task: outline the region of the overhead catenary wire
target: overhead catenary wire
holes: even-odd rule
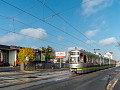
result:
[[[94,0],[89,0],[84,2],[83,2],[71,7],[62,11],[58,12],[53,15],[46,17],[45,20],[46,20],[57,15],[70,10],[79,6],[82,4],[85,4],[91,1],[96,1]],[[40,2],[41,2],[41,1],[40,0]],[[44,3],[44,5],[45,5],[45,4]]]
[[[5,30],[3,31],[11,32],[16,34],[23,35],[29,37],[36,38],[36,39],[44,41],[55,44],[60,45],[60,46],[64,44],[62,44],[56,43],[51,41],[45,40],[38,38],[28,35],[15,32],[8,30],[4,29],[0,27],[0,30]],[[63,45],[66,46],[68,45]]]
[[[70,26],[76,31],[82,35],[88,40],[91,40],[81,32],[71,24],[58,14],[60,14],[61,13],[56,13],[55,11],[45,4],[43,5],[45,6],[55,14],[49,17],[44,20],[45,21],[50,18],[56,15],[60,18],[66,23]],[[79,5],[87,3],[92,0],[88,0],[88,1],[81,3]],[[36,1],[41,2],[39,3],[44,4],[39,0]],[[99,47],[97,43],[94,44]],[[107,52],[104,48],[103,50]],[[68,10],[70,10],[69,8]],[[77,6],[78,6],[78,5],[77,4]],[[71,7],[71,9],[72,9],[72,8]]]
[[[78,38],[77,38],[74,36],[66,32],[61,29],[60,29],[57,27],[39,18],[38,17],[31,14],[13,5],[3,0],[0,0],[3,2],[21,11],[39,20],[51,26],[64,33],[72,37],[81,42],[91,47],[94,47],[88,44],[86,44],[87,43],[83,41]]]
[[[38,3],[29,8],[24,11],[29,11],[38,5]],[[21,12],[16,15],[12,17],[14,18],[24,13],[22,12]]]
[[[14,21],[18,22],[26,26],[28,26],[28,27],[36,28],[32,26],[22,22],[16,19],[14,19]],[[64,41],[70,42],[68,42],[78,46],[77,45],[80,46],[80,44],[74,43],[75,42],[69,41],[70,40],[64,39]],[[51,35],[52,37],[57,37],[56,35],[53,35],[54,34],[48,33],[49,35]],[[6,17],[6,16],[0,15],[2,17],[6,19],[7,18],[8,19],[9,18],[10,19],[10,17]],[[15,31],[14,32],[12,31],[13,34]],[[43,32],[42,30],[41,32]],[[88,48],[87,46],[86,48]],[[10,31],[11,32],[11,31]]]
[[[89,45],[85,43],[85,42],[83,43],[87,45]],[[50,23],[44,22],[46,23],[48,24]],[[42,18],[41,21],[45,22],[42,20]],[[59,30],[58,27],[57,29]],[[40,19],[37,19],[39,20],[40,20]],[[89,46],[91,46],[90,44]],[[4,1],[5,0],[3,0],[3,1]],[[23,9],[23,11],[24,11],[24,10]],[[33,16],[34,16],[34,15],[33,14]],[[69,36],[70,36],[70,35],[69,34]],[[76,39],[77,39],[77,38],[76,37]]]
[[[36,16],[29,13],[13,5],[3,0],[0,0],[3,2],[21,11],[39,20],[49,25],[62,32],[74,38],[79,41],[80,41],[85,44],[89,46],[94,47],[90,45],[85,43],[85,42],[74,36],[68,33],[61,29],[60,29],[57,27],[41,19]]]

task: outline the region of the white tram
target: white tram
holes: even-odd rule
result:
[[[71,50],[70,53],[69,58],[70,66],[70,70],[71,72],[80,73],[86,73],[92,71],[103,69],[113,67],[116,65],[116,61],[108,58],[102,57],[104,56],[94,54],[86,51],[84,50]]]

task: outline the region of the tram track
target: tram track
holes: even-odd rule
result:
[[[47,87],[51,87],[52,85],[56,85],[64,83],[64,84],[60,86],[65,87],[64,85],[69,85],[65,83],[67,83],[67,82],[76,80],[79,81],[83,82],[85,81],[89,81],[88,84],[92,82],[90,81],[91,77],[93,82],[95,80],[94,77],[98,76],[104,72],[109,71],[115,69],[113,68],[109,68],[111,69],[107,69],[99,71],[92,72],[90,73],[82,74],[68,73],[70,72],[63,73],[59,74],[61,73],[54,75],[49,75],[43,76],[46,78],[38,78],[42,76],[37,76],[36,78],[32,77],[32,74],[31,77],[24,77],[24,79],[28,78],[29,79],[33,79],[31,80],[26,82],[24,81],[20,83],[15,83],[8,85],[2,86],[0,87],[2,90],[6,89],[5,90],[8,88],[10,89],[11,87],[11,89],[15,87],[17,87],[17,89],[24,90],[29,89],[31,90],[35,88],[38,89],[37,87],[39,87],[41,89],[47,90],[43,88],[45,88],[45,85],[47,85]],[[81,82],[81,86],[83,86],[86,84],[82,83]]]
[[[109,68],[111,69],[107,69],[103,70],[90,73],[86,74],[71,74],[71,78],[64,79],[59,81],[55,82],[48,83],[35,85],[27,88],[19,89],[21,90],[25,90],[29,88],[29,90],[32,90],[34,88],[37,90],[38,88],[42,90],[51,90],[49,89],[58,90],[62,90],[60,89],[66,90],[67,89],[66,86],[67,85],[72,84],[69,82],[73,82],[74,84],[74,80],[78,81],[78,83],[80,80],[81,84],[79,82],[80,85],[78,88],[79,88],[91,83],[92,81],[93,83],[96,79],[100,79],[102,77],[96,77],[103,74],[106,73],[107,70],[107,72],[114,69],[115,68]],[[51,87],[53,86],[56,86],[56,88]],[[88,83],[83,83],[86,81]],[[61,88],[62,87],[66,88],[65,89]],[[68,89],[71,89],[69,87],[71,86],[69,86]]]

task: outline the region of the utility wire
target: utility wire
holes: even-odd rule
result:
[[[29,8],[24,11],[30,11],[30,10],[38,5],[38,3]],[[22,12],[16,15],[12,17],[14,17],[14,18],[22,14],[24,12]]]
[[[53,42],[46,40],[45,40],[38,38],[28,35],[15,32],[1,28],[0,29],[1,30],[14,33],[17,34],[23,35],[29,37],[36,38],[36,39],[44,41],[55,44],[60,45],[60,46],[64,44],[61,44]],[[67,47],[69,46],[65,45],[63,46],[67,46]]]
[[[76,39],[87,45],[89,44],[87,44],[81,40],[80,40],[72,35],[62,30],[51,24],[46,22],[43,20],[27,12],[11,4],[3,0],[0,0],[3,2],[19,10],[25,13],[26,13],[31,16],[43,22],[44,22],[49,25],[57,29],[58,30],[59,30],[68,35],[71,36]],[[91,46],[90,44],[89,46]]]
[[[88,38],[82,33],[72,25],[68,22],[62,17],[60,15],[56,14],[56,12],[49,7],[45,4],[43,5],[45,6],[54,13],[66,23],[78,32],[88,39],[90,38]],[[40,0],[36,0],[38,1],[42,4],[43,4]],[[88,2],[87,0],[86,4]]]
[[[60,29],[57,27],[39,18],[38,17],[31,14],[13,5],[3,0],[0,0],[3,2],[21,11],[39,20],[51,26],[64,33],[78,40],[87,45],[93,47],[91,45],[87,44],[83,41],[76,37],[66,32],[61,29]]]
[[[70,26],[76,31],[82,35],[86,38],[91,41],[88,37],[87,37],[81,32],[77,29],[71,24],[58,14],[60,14],[61,13],[56,13],[55,11],[45,4],[43,5],[45,6],[55,14],[53,15],[52,16],[47,18],[47,19],[44,20],[46,20],[52,17],[56,15],[60,18],[66,23]],[[88,2],[92,0],[88,0],[88,1],[81,3],[79,5],[88,3]],[[39,0],[36,1],[41,2],[39,3],[44,4]],[[69,10],[75,7],[76,6],[73,7],[69,9],[67,10]],[[103,50],[107,52],[104,48]],[[95,44],[99,47],[96,43]],[[78,6],[78,5],[77,4],[77,6]]]
[[[82,4],[85,4],[91,1],[96,1],[94,0],[89,0],[84,2],[83,2],[71,7],[60,12],[56,13],[55,14],[48,17],[46,17],[46,19],[44,20],[46,20],[57,15],[70,10],[79,6]],[[41,1],[40,0],[40,2],[41,2]],[[44,5],[45,5],[45,4],[44,3]]]
[[[16,19],[13,20],[17,22],[18,22],[26,26],[34,28],[36,28],[32,26],[22,22]],[[66,39],[63,40],[73,44],[80,46],[80,44],[75,43]],[[10,20],[10,17],[5,16],[1,15],[0,16],[6,19],[7,18],[8,19],[9,18]],[[51,34],[51,36],[56,38],[57,36],[50,33],[48,33],[50,36]],[[41,32],[43,32],[42,30]],[[14,30],[14,32],[15,32],[15,31]],[[88,47],[87,46],[87,48],[88,48]]]

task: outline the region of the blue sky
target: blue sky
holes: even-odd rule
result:
[[[120,14],[119,10],[120,6],[120,1],[118,0],[66,0],[3,0],[1,1],[0,2],[0,32],[1,30],[0,37],[0,44],[21,46],[39,48],[42,46],[46,47],[49,45],[55,49],[55,50],[59,51],[60,47],[64,51],[70,50],[71,48],[76,47],[86,49],[84,50],[93,52],[93,49],[99,48],[102,50],[98,51],[103,54],[107,52],[113,52],[115,60],[119,60],[120,56],[119,54],[120,52],[118,47],[116,47],[118,41],[119,43],[120,39],[120,36],[119,31],[120,27],[120,17],[119,19]],[[43,2],[45,1],[44,6],[39,1]],[[14,6],[16,7],[14,7],[8,5],[8,3]],[[59,13],[57,16],[55,13]],[[41,21],[45,19],[45,22]],[[52,8],[53,12],[50,10]],[[20,11],[22,10],[26,12],[24,12]],[[55,15],[55,16],[51,17],[53,15]]]

